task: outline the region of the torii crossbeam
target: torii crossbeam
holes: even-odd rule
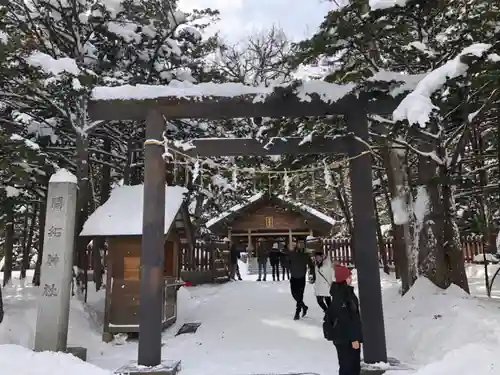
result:
[[[147,86],[133,87],[97,88],[89,105],[89,115],[94,120],[146,120],[143,237],[141,253],[140,330],[138,361],[139,365],[154,366],[161,362],[161,325],[162,285],[158,279],[163,269],[163,245],[165,181],[165,167],[160,146],[165,126],[165,119],[192,118],[214,119],[256,117],[295,117],[337,115],[343,115],[347,118],[348,132],[362,142],[336,138],[321,138],[309,144],[299,145],[300,141],[296,138],[276,141],[275,145],[267,149],[254,140],[195,140],[189,153],[200,156],[255,155],[282,153],[300,154],[323,153],[336,153],[356,156],[367,150],[364,142],[368,142],[368,114],[373,113],[381,115],[392,113],[397,103],[389,96],[378,97],[375,101],[372,96],[351,93],[354,87],[322,83],[318,86],[317,82],[262,90],[241,86],[239,93],[235,86],[220,85],[220,90],[214,90],[214,84],[194,85],[191,90],[184,88],[177,90],[171,87]],[[354,230],[354,242],[364,336],[364,362],[369,363],[386,362],[387,358],[376,234],[376,224],[372,194],[372,157],[368,153],[350,160],[350,173]]]

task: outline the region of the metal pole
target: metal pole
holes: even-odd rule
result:
[[[357,268],[359,292],[363,330],[363,351],[365,363],[387,362],[387,354],[382,299],[376,232],[376,219],[374,213],[372,178],[372,157],[370,153],[350,160],[350,173],[354,230],[355,263]],[[368,120],[365,106],[360,99],[360,106],[346,115],[348,131],[353,134],[361,141],[368,142]],[[366,145],[359,141],[354,140],[349,153],[349,157],[354,157],[366,150]]]
[[[143,212],[143,227],[141,253],[140,296],[139,321],[140,325],[138,355],[138,365],[153,367],[161,363],[162,320],[164,279],[163,272],[164,267],[165,217],[165,199],[166,167],[162,156],[164,151],[161,145],[164,128],[164,118],[157,110],[151,110],[148,114],[146,122],[144,183]]]

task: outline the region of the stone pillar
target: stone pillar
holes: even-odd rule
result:
[[[75,225],[77,190],[77,178],[66,170],[62,169],[50,177],[48,191],[45,232],[41,270],[41,276],[37,306],[37,315],[35,341],[34,347],[36,351],[66,351],[70,305]]]

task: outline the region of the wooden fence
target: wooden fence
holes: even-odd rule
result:
[[[196,244],[194,248],[184,247],[181,248],[181,271],[194,272],[211,272],[216,269],[220,269],[227,265],[229,254],[228,244],[216,242],[200,242]]]
[[[353,264],[353,258],[349,238],[343,239],[323,239],[323,250],[331,255],[333,259],[338,261],[343,264]],[[465,263],[471,263],[476,255],[483,253],[483,242],[480,236],[471,237],[473,236],[461,238],[462,249],[464,256]],[[385,244],[385,249],[389,265],[394,265],[394,254],[392,240],[387,240]]]
[[[198,242],[194,248],[185,247],[181,248],[181,272],[192,274],[193,273],[211,273],[213,278],[220,274],[226,274],[228,271],[229,251],[227,243],[215,242]],[[338,261],[343,264],[353,265],[353,258],[349,238],[341,239],[333,239],[330,238],[322,240],[322,246],[324,251],[329,253],[333,259]],[[474,237],[465,237],[461,239],[462,248],[465,262],[471,263],[475,256],[482,253],[483,242],[480,236]],[[385,244],[385,249],[387,256],[389,265],[394,265],[394,254],[392,241],[388,240]]]

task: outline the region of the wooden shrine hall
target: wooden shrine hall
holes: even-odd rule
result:
[[[327,215],[311,207],[283,195],[271,194],[267,192],[259,192],[251,197],[245,202],[231,208],[219,216],[208,221],[205,225],[212,233],[221,238],[226,237],[232,242],[243,244],[250,250],[254,249],[258,238],[265,237],[282,238],[284,243],[290,244],[293,237],[302,238],[309,236],[329,236],[338,226],[340,217],[335,218]]]

